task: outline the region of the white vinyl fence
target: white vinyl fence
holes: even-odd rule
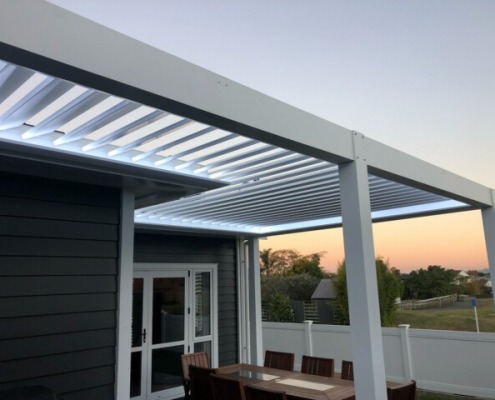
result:
[[[432,391],[478,397],[490,399],[495,399],[495,333],[482,333],[410,329],[408,325],[402,325],[397,328],[382,328],[386,372],[388,380],[400,382],[415,379],[419,388]],[[303,354],[334,358],[337,373],[340,371],[341,359],[352,360],[351,350],[350,331],[348,326],[325,325],[313,324],[311,320],[304,323],[285,323],[263,322],[263,348],[274,350],[295,352],[295,368],[299,369]]]

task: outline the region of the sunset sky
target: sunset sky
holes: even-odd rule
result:
[[[119,0],[51,0],[56,4],[264,93],[492,188],[495,188],[495,77],[495,0],[424,0],[406,1],[384,0],[313,0],[309,2],[294,0],[207,1]],[[404,272],[434,264],[449,268],[487,268],[487,261],[480,213],[476,211],[448,215],[376,224],[374,228],[375,252]],[[326,251],[323,265],[332,271],[343,258],[342,230],[334,229],[294,235],[275,237],[260,242],[261,248],[290,248],[305,253]]]

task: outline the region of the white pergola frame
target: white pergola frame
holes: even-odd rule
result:
[[[42,64],[47,68],[42,72],[83,85],[92,86],[117,96],[125,96],[174,113],[286,150],[338,165],[346,261],[348,266],[348,287],[357,399],[386,399],[385,376],[375,271],[370,200],[369,173],[462,202],[468,208],[481,210],[491,274],[495,277],[495,191],[389,147],[371,139],[300,110],[104,27],[43,1],[4,0],[0,6],[0,38],[2,42],[0,58],[35,69]],[[132,194],[126,191],[124,196],[123,239],[120,291],[121,310],[129,307],[127,295],[133,265],[126,260],[132,252]],[[122,399],[128,384],[129,357],[125,352],[128,334],[119,331],[119,355],[117,369],[117,398]],[[260,359],[260,327],[259,302],[251,297],[251,342],[255,347],[252,360]],[[250,283],[257,285],[257,235],[239,231],[239,237],[249,237]],[[3,137],[3,154],[29,158],[30,152],[38,152],[38,148],[10,142]],[[119,326],[128,326],[130,316],[121,312]],[[72,155],[64,154],[64,165],[70,164]],[[286,231],[296,230],[292,224]]]

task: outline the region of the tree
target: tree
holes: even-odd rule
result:
[[[402,288],[402,284],[400,280],[400,273],[397,269],[390,267],[388,262],[384,261],[382,257],[376,257],[376,267],[380,312],[381,322],[382,326],[392,326],[395,321],[396,306],[395,303],[396,298],[401,296]],[[334,282],[334,287],[336,291],[336,300],[334,308],[334,314],[337,322],[343,325],[349,325],[349,312],[347,291],[346,268],[345,260],[339,265]]]
[[[425,270],[421,268],[420,270],[411,272],[405,282],[404,299],[425,299],[448,295],[456,292],[456,287],[452,283],[458,271],[447,269],[437,265],[431,265]]]
[[[320,279],[324,278],[326,275],[320,265],[321,257],[325,254],[324,252],[314,253],[307,255],[303,255],[296,251],[291,249],[283,249],[274,251],[271,248],[260,251],[260,270],[263,275],[273,275],[282,276],[303,274],[305,273],[316,277]]]
[[[288,296],[281,293],[276,293],[272,295],[267,303],[266,311],[267,315],[267,320],[275,322],[294,322],[295,318],[295,314],[291,304],[290,298]]]

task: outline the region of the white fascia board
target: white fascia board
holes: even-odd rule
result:
[[[478,207],[490,206],[492,204],[491,189],[485,186],[453,173],[427,162],[390,147],[358,133],[355,140],[359,140],[363,142],[356,146],[361,154],[356,154],[357,157],[363,157],[366,161],[370,173],[387,178],[431,192]]]
[[[352,134],[349,130],[291,106],[190,63],[44,1],[20,0],[3,0],[0,4],[0,36],[4,43],[145,91],[201,111],[194,118],[221,128],[331,162],[347,161],[352,159]]]

